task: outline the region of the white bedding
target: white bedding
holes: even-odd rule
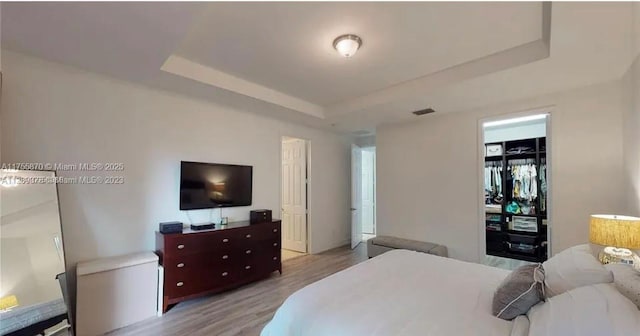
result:
[[[404,250],[394,250],[349,268],[310,285],[291,295],[276,312],[274,318],[262,331],[261,336],[308,336],[373,335],[384,336],[393,335],[406,336],[410,335],[433,336],[510,336],[513,322],[502,320],[491,315],[491,308],[493,293],[502,280],[508,275],[508,271],[481,265]]]

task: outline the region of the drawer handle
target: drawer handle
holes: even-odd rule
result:
[[[225,260],[228,259],[228,255],[223,255],[222,258],[223,259]]]
[[[221,241],[224,243],[229,242],[229,239],[227,238],[225,238]]]
[[[278,231],[277,227],[276,229],[273,229],[274,234],[275,233],[278,232]]]
[[[246,266],[245,267],[246,271],[247,270],[251,269],[251,267],[252,266],[248,265]]]
[[[184,249],[185,245],[181,244],[176,247],[181,250],[182,249]]]
[[[177,265],[178,268],[183,268],[184,267],[184,263],[180,263],[178,264]]]
[[[251,234],[247,234],[246,237],[247,238],[251,238]]]
[[[250,250],[246,250],[245,253],[247,254],[251,254],[252,251]]]
[[[274,256],[273,259],[274,261],[278,259],[278,257]]]
[[[224,277],[226,277],[228,274],[228,272],[223,272],[221,275]]]
[[[273,244],[274,247],[278,246],[278,243],[276,242],[274,243]]]
[[[181,287],[185,284],[183,282],[179,282],[175,285],[178,287]]]

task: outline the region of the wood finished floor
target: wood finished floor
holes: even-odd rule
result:
[[[161,317],[147,320],[131,326],[113,331],[108,335],[134,335],[181,336],[218,335],[222,336],[239,335],[258,335],[266,323],[271,320],[276,310],[289,295],[307,285],[367,259],[366,254],[366,244],[362,243],[354,250],[344,247],[334,249],[318,255],[307,255],[283,261],[283,274],[273,273],[270,278],[223,293],[184,302],[175,306]]]

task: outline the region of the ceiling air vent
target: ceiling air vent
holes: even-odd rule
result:
[[[415,115],[420,116],[432,113],[436,112],[435,111],[435,110],[431,108],[427,108],[425,109],[412,112]]]

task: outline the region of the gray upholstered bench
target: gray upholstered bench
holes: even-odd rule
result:
[[[388,236],[378,236],[367,240],[367,249],[368,257],[371,258],[394,249],[403,249],[416,251],[444,257],[448,256],[447,248],[445,246],[432,243],[412,240]]]

